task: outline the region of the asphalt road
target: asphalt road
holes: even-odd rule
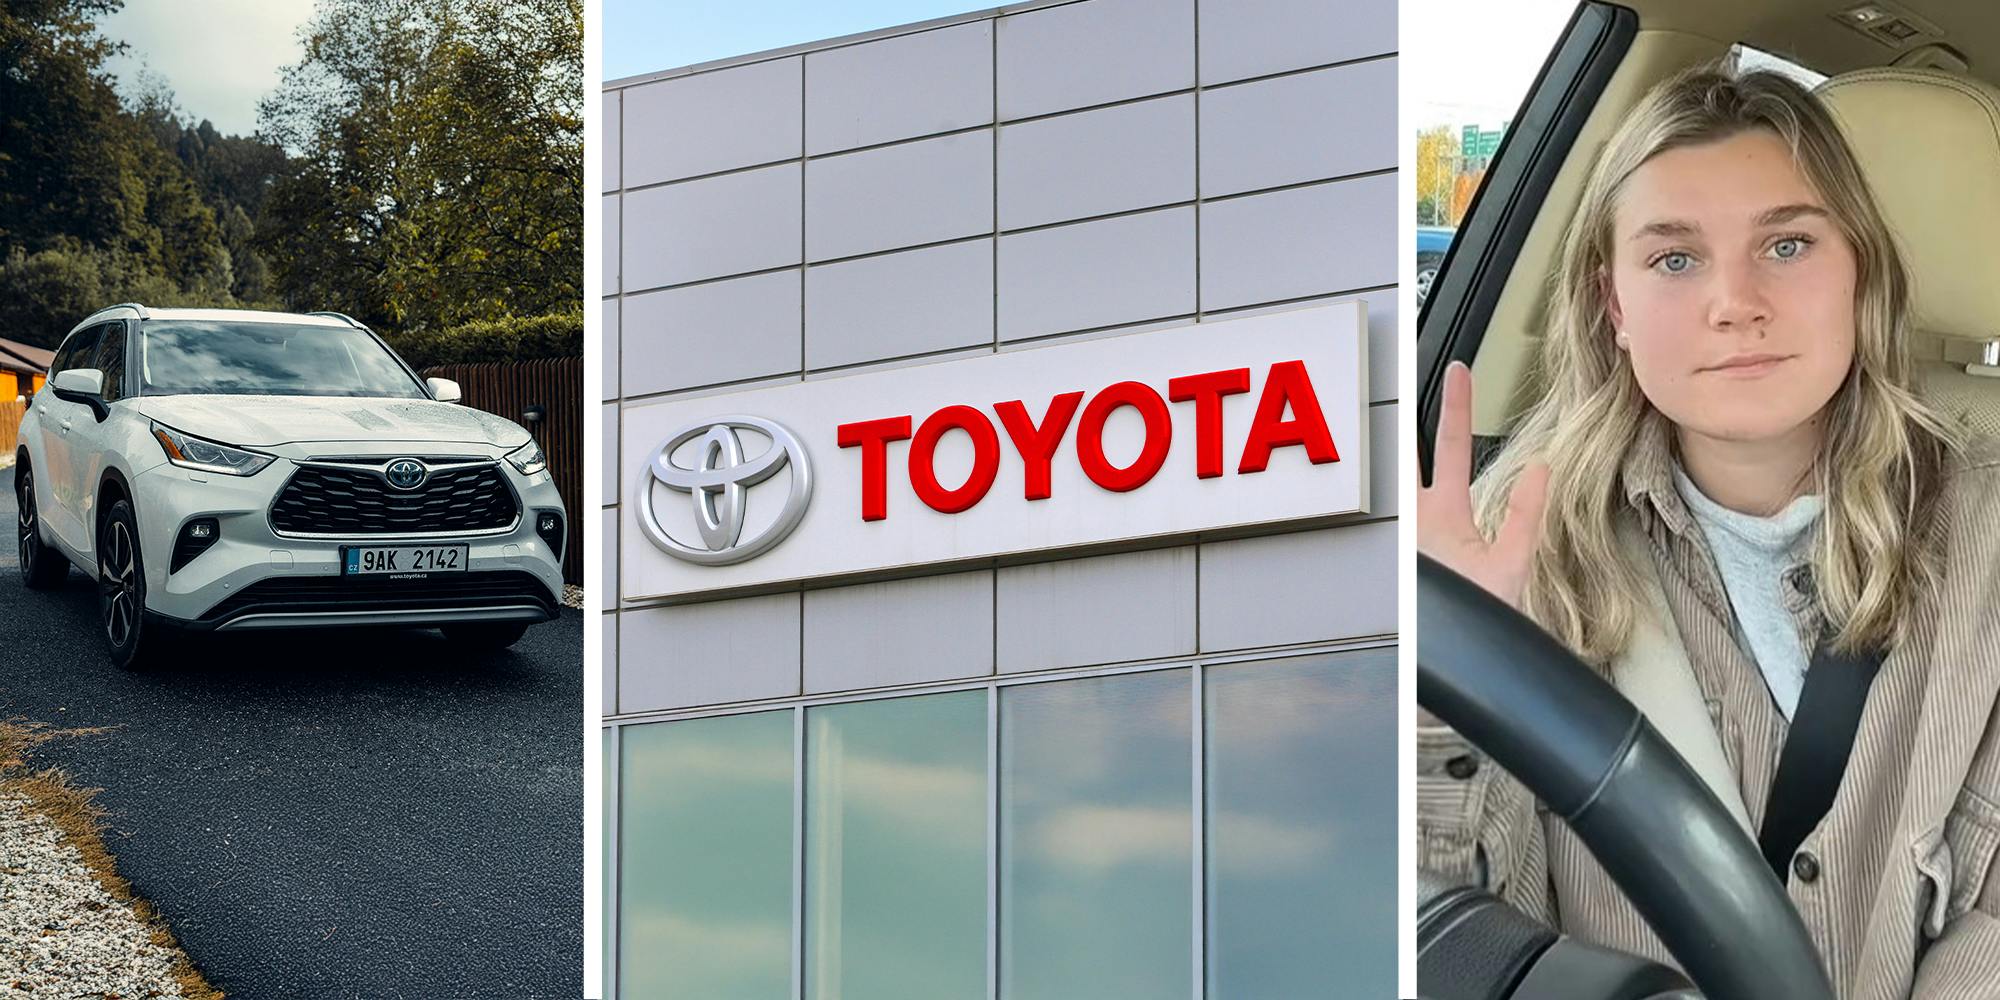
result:
[[[97,632],[95,588],[78,571],[56,592],[31,592],[20,584],[11,537],[0,561],[0,714],[67,727],[117,727],[110,733],[55,741],[36,752],[34,764],[63,768],[109,812],[106,842],[135,891],[157,907],[212,984],[241,1000],[340,998],[579,998],[582,960],[582,638],[579,612],[533,628],[514,649],[482,659],[456,659],[435,631],[321,632],[269,637],[216,637],[183,645],[181,662],[128,673],[107,664]],[[15,523],[10,472],[0,473],[0,523]]]

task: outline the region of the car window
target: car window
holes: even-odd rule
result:
[[[1769,70],[1788,76],[1808,89],[1816,88],[1828,79],[1827,75],[1811,69],[1792,58],[1782,55],[1761,50],[1745,44],[1739,43],[1732,47],[1729,57],[1730,64],[1739,71]]]
[[[106,403],[122,398],[124,389],[126,342],[124,323],[118,322],[104,326],[94,366],[103,372],[102,398]]]
[[[141,324],[139,340],[140,389],[141,395],[228,394],[429,398],[423,387],[391,352],[367,332],[350,327],[221,321],[153,320]]]
[[[53,361],[49,372],[50,376],[72,368],[89,367],[103,324],[80,330],[71,335],[59,349]]]
[[[1465,0],[1409,0],[1403,4],[1405,23],[1451,25],[1451,30],[1424,33],[1423,46],[1407,46],[1404,80],[1415,110],[1416,178],[1416,290],[1420,306],[1427,297],[1469,205],[1543,64],[1559,40],[1578,0],[1529,0],[1507,4],[1470,3]]]

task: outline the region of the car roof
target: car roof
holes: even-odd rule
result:
[[[153,308],[132,304],[121,304],[100,310],[76,324],[70,333],[95,323],[122,318],[134,318],[148,321],[169,320],[208,322],[260,323],[349,328],[360,324],[336,313],[312,314],[240,309],[192,308]]]

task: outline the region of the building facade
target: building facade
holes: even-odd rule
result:
[[[1397,178],[1395,8],[1388,0],[1068,0],[1023,4],[613,82],[605,87],[604,565],[607,992],[615,996],[875,1000],[1394,996],[1396,964]]]

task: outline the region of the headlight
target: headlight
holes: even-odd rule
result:
[[[154,422],[151,430],[173,465],[195,470],[237,476],[253,475],[274,461],[272,456],[232,447],[197,437]]]
[[[544,471],[547,467],[547,462],[538,445],[533,440],[506,455],[506,460],[523,475],[531,475]]]

